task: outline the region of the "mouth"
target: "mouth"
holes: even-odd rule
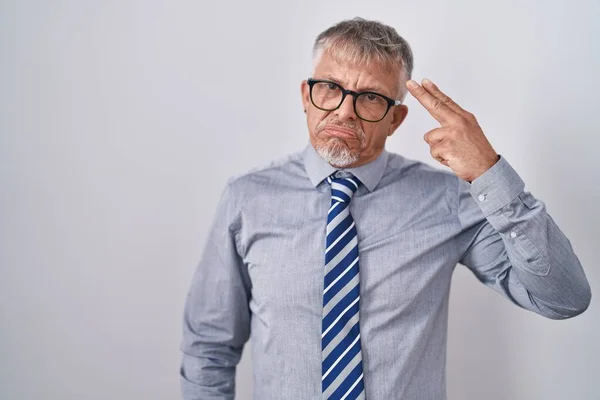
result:
[[[328,126],[321,130],[327,134],[327,135],[344,139],[357,139],[357,134],[352,130],[344,128],[337,126]]]

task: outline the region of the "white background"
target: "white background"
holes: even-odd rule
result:
[[[317,34],[339,20],[360,16],[393,25],[414,47],[416,80],[430,77],[458,103],[475,114],[496,150],[507,158],[571,240],[597,297],[600,226],[599,116],[600,70],[600,3],[596,1],[353,1],[315,2],[245,1],[229,2],[173,1],[0,1],[0,399],[174,399],[179,397],[178,365],[183,301],[220,193],[228,177],[302,148],[308,142],[298,85],[311,71],[310,49]],[[600,399],[600,318],[596,296],[585,314],[568,321],[552,321],[522,310],[479,283],[466,268],[459,266],[454,277],[451,299],[448,360],[448,399]],[[411,97],[409,117],[388,143],[388,150],[433,164],[421,135],[438,125]],[[238,371],[238,399],[251,399],[252,375],[248,344]]]

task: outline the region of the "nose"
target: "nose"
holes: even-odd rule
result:
[[[352,95],[348,94],[345,97],[340,107],[334,110],[334,114],[341,120],[355,120],[358,118],[354,110],[353,100],[354,100]]]

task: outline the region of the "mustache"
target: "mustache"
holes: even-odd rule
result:
[[[357,124],[345,122],[337,121],[323,121],[317,125],[317,131],[319,132],[331,126],[335,126],[347,129],[354,131],[357,137],[362,140],[365,136],[364,131]]]

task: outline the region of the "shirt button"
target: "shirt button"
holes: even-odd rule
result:
[[[486,195],[482,194],[481,193],[478,197],[478,200],[482,202],[486,199]]]
[[[510,231],[510,237],[512,238],[516,238],[517,235],[516,232],[512,231],[511,233]]]

